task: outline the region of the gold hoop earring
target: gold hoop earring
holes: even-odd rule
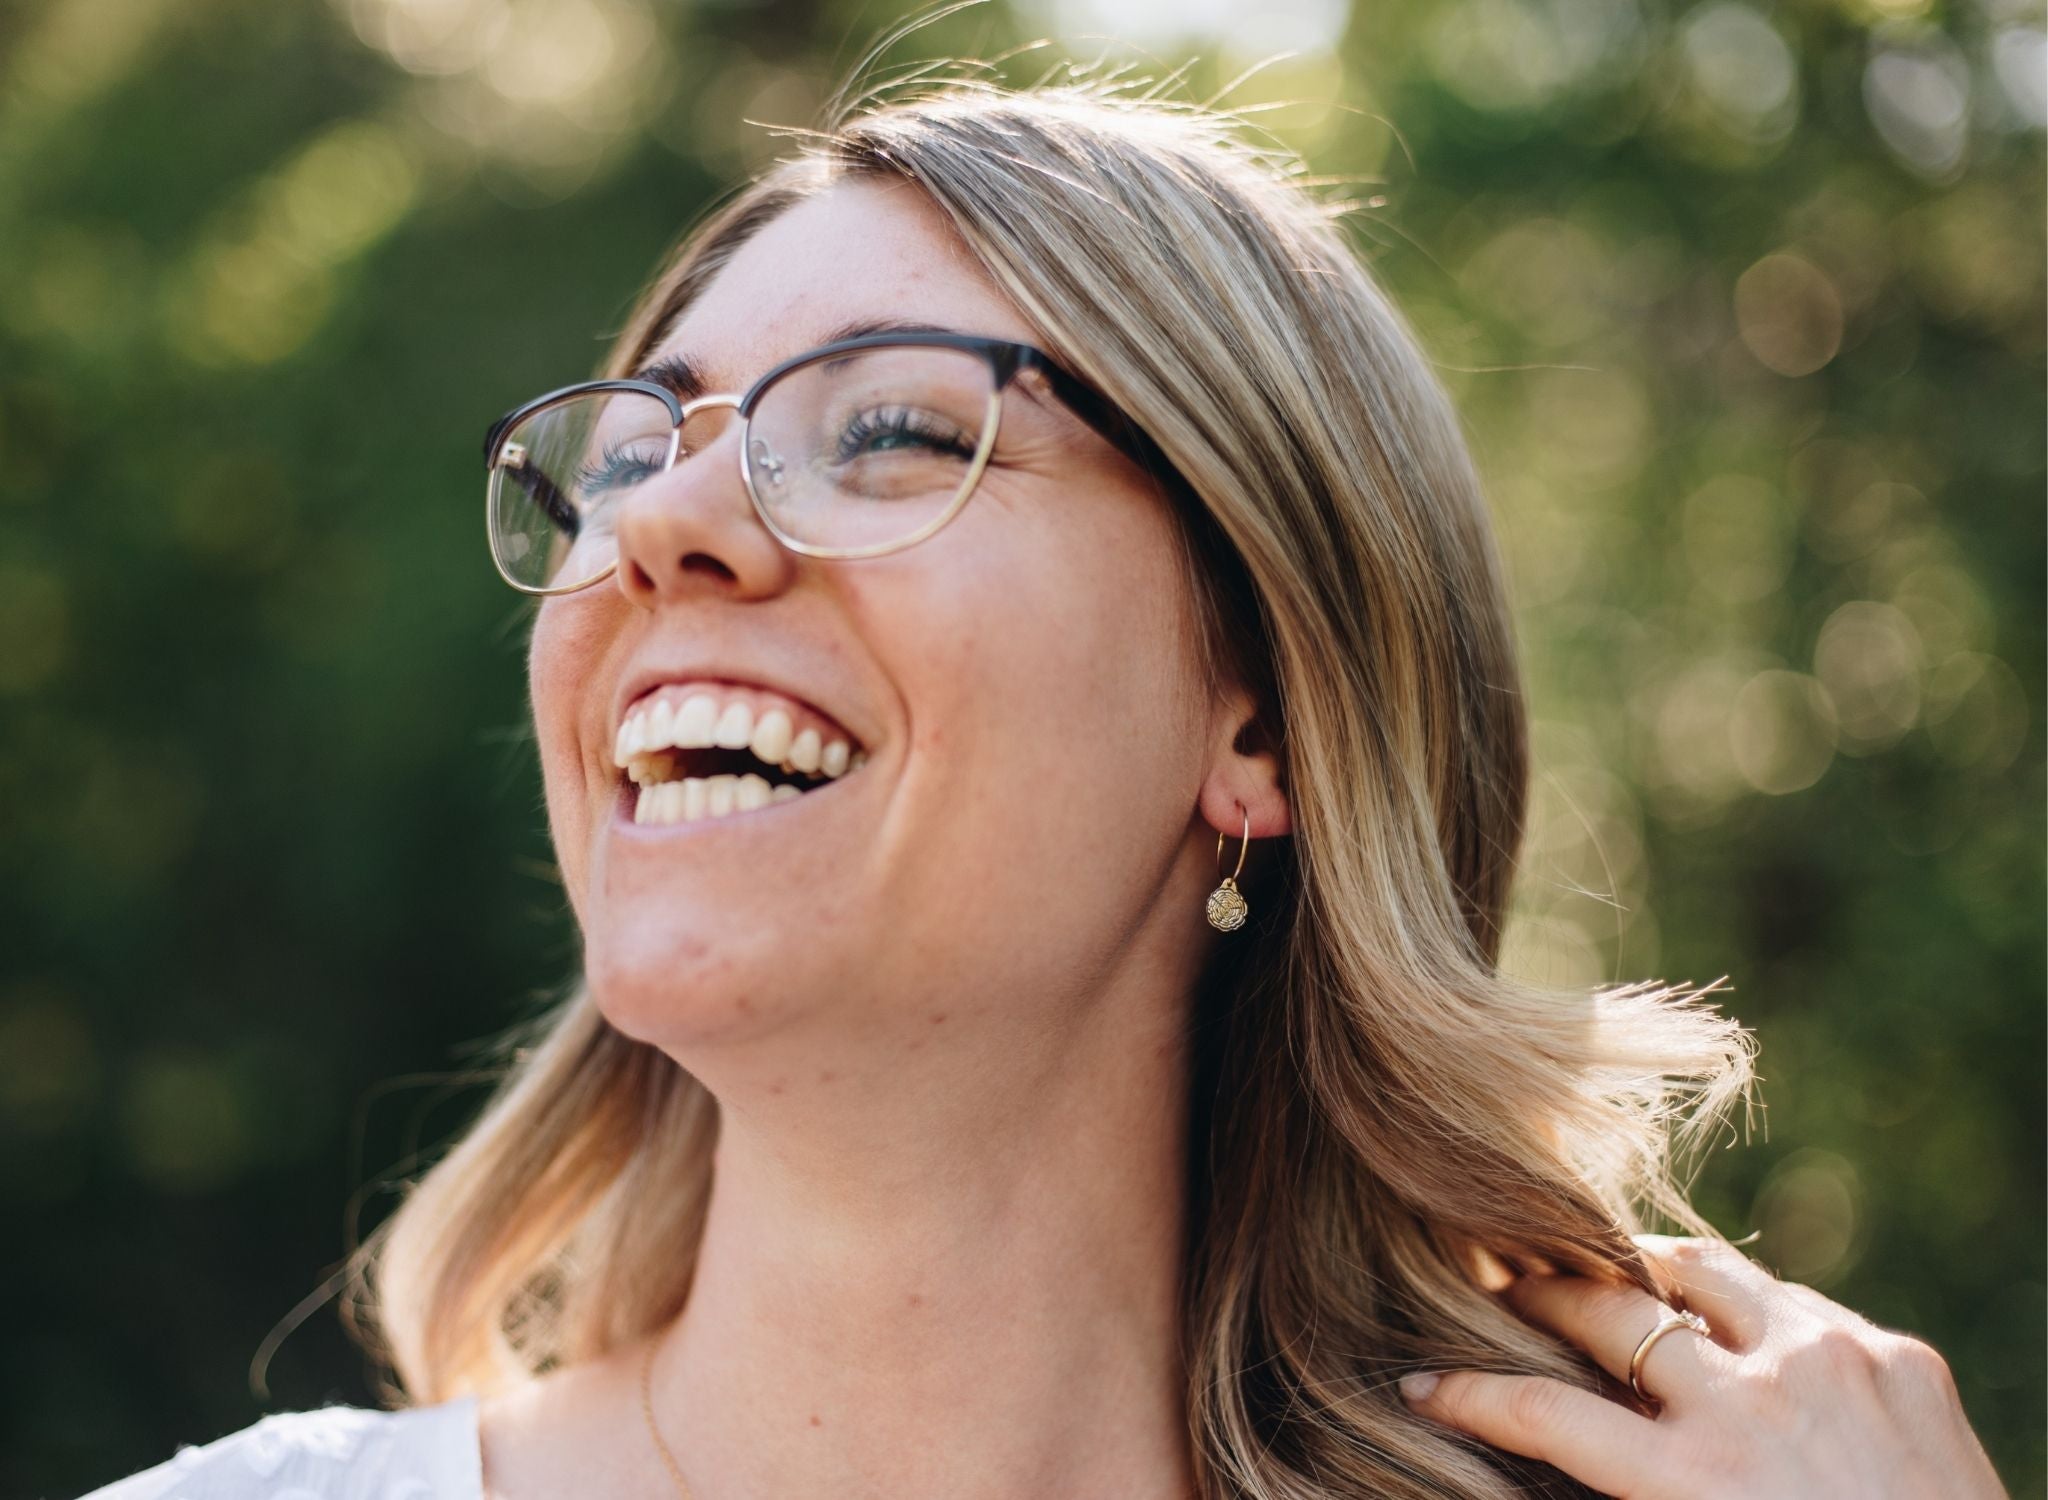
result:
[[[1236,885],[1236,876],[1241,874],[1248,845],[1249,814],[1239,803],[1245,821],[1237,866],[1231,875],[1222,877],[1221,884],[1207,897],[1206,912],[1208,922],[1219,931],[1235,931],[1244,925],[1248,912],[1248,903]],[[1223,848],[1226,835],[1219,833],[1217,849],[1218,869],[1220,874]]]

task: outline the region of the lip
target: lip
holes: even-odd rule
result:
[[[708,662],[679,662],[645,667],[629,675],[621,685],[610,720],[611,737],[605,743],[610,746],[633,706],[649,693],[665,685],[688,682],[716,682],[735,687],[763,689],[795,700],[846,732],[853,750],[867,749],[870,739],[810,693],[772,673],[756,672]]]

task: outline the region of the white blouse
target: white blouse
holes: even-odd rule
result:
[[[80,1500],[482,1500],[481,1454],[478,1427],[478,1397],[472,1393],[437,1405],[392,1412],[340,1406],[268,1415],[253,1425],[203,1445],[184,1445],[167,1461],[95,1490]]]

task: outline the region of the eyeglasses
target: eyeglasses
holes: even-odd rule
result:
[[[740,395],[708,394],[685,401],[665,385],[642,379],[606,379],[566,386],[526,402],[495,421],[486,437],[488,542],[498,571],[512,587],[534,595],[564,594],[598,583],[618,566],[617,517],[634,490],[709,443],[685,449],[683,429],[702,412],[724,409],[737,414],[741,478],[761,523],[784,547],[803,556],[854,560],[899,551],[933,534],[962,509],[984,471],[997,438],[1004,390],[1024,369],[1039,371],[1054,395],[1115,445],[1155,473],[1167,471],[1156,445],[1110,401],[1027,343],[942,332],[869,334],[835,341],[778,363]]]

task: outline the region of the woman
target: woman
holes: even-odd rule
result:
[[[953,83],[866,105],[692,232],[643,299],[597,383],[548,393],[495,425],[488,440],[493,555],[509,583],[539,595],[529,667],[550,827],[585,948],[583,981],[530,1040],[485,1114],[360,1253],[365,1328],[414,1410],[285,1414],[183,1457],[178,1495],[337,1493],[479,1496],[1412,1497],[2002,1494],[1937,1355],[1747,1261],[1685,1207],[1664,1149],[1709,1127],[1748,1087],[1748,1039],[1693,991],[1647,984],[1576,995],[1530,987],[1495,968],[1525,799],[1525,723],[1496,548],[1454,413],[1404,324],[1302,187],[1200,110],[1065,88],[1018,94]],[[1640,1204],[1697,1237],[1635,1236]],[[148,1496],[170,1464],[102,1493]]]

